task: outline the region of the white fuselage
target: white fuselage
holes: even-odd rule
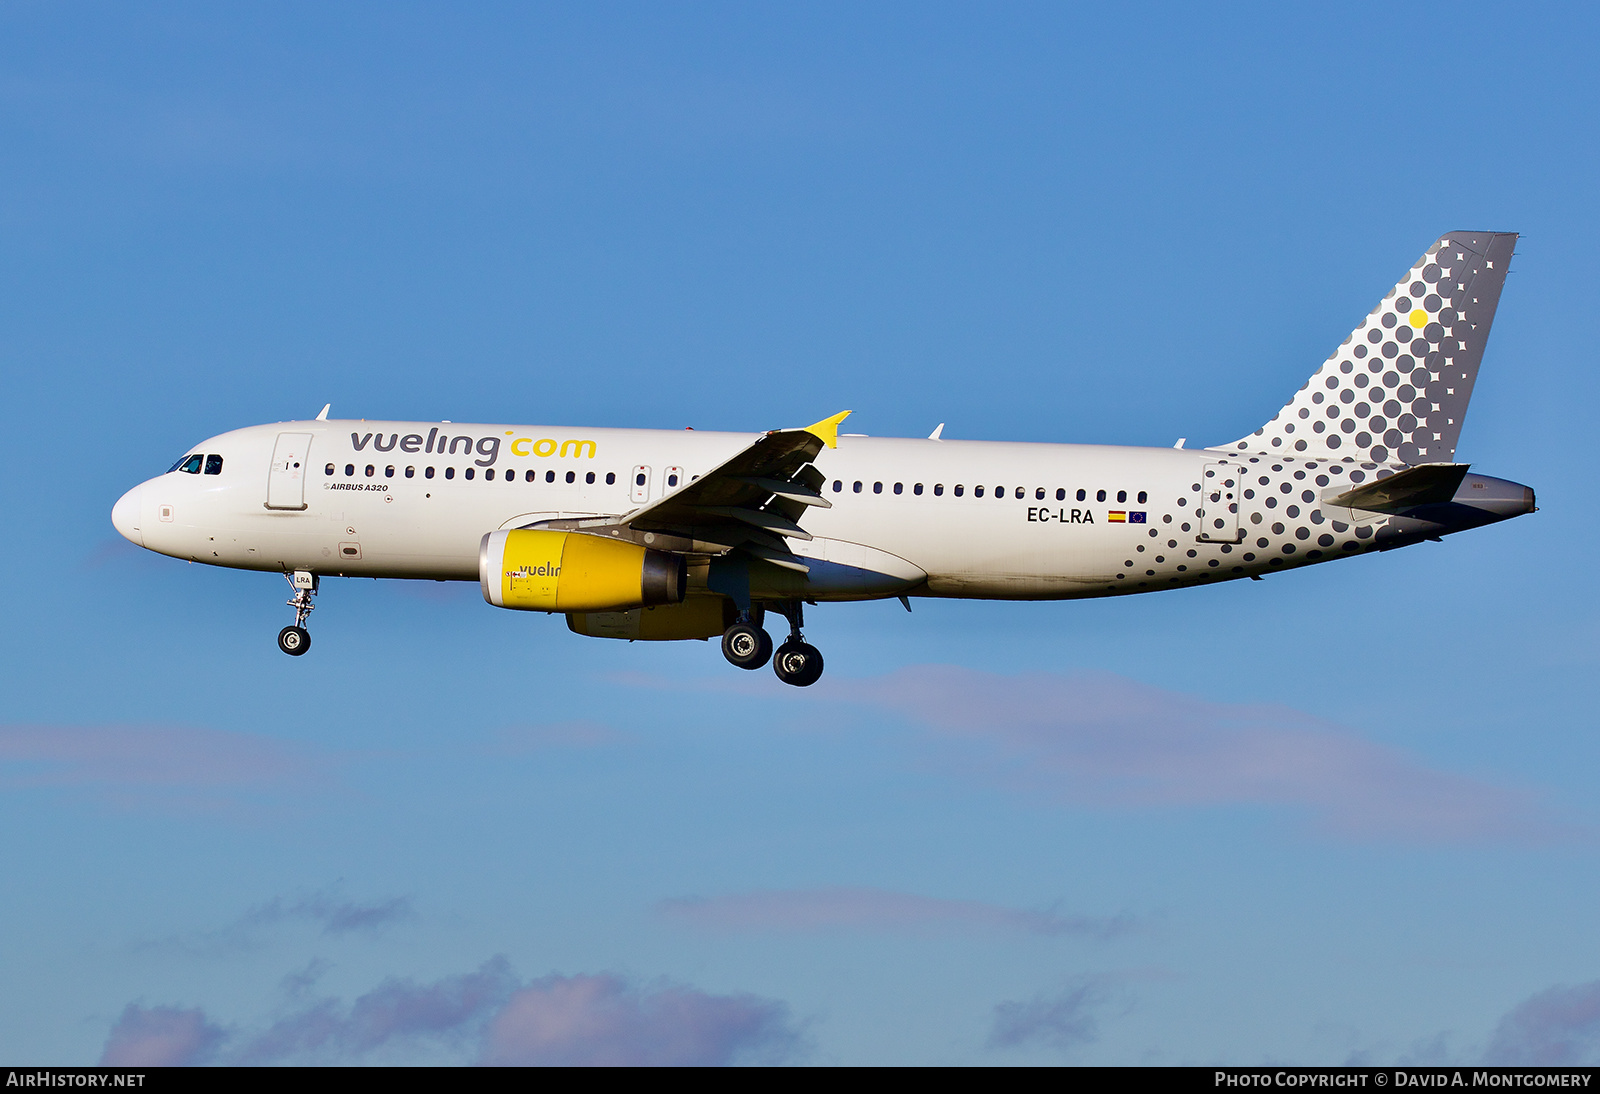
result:
[[[1032,599],[1105,596],[1241,577],[1370,549],[1385,517],[1342,510],[1342,521],[1318,508],[1324,490],[1372,477],[1375,466],[1203,450],[843,436],[815,459],[831,508],[812,508],[802,523],[814,540],[790,542],[797,556],[821,562],[809,579],[785,571],[769,594],[830,601],[900,595]],[[323,575],[476,581],[480,540],[486,532],[554,519],[624,514],[683,486],[752,443],[758,434],[469,424],[317,420],[258,426],[225,433],[190,450],[223,460],[219,474],[170,472],[129,491],[113,518],[126,536],[154,551],[217,566]],[[1206,469],[1226,460],[1239,476],[1238,533],[1203,541],[1197,517]],[[305,506],[268,508],[269,474],[281,435],[308,435],[296,474],[273,480],[274,504]]]

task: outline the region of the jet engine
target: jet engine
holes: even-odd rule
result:
[[[513,529],[487,533],[480,542],[480,582],[485,600],[495,606],[511,609],[562,612],[618,611],[681,602],[686,595],[687,569],[684,557],[631,543],[583,533],[535,529]]]

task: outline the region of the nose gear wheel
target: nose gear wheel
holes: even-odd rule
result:
[[[312,638],[305,626],[306,620],[315,607],[312,598],[316,594],[319,583],[319,577],[304,570],[284,574],[295,594],[287,603],[295,612],[295,623],[282,629],[278,636],[278,647],[282,652],[291,656],[301,656],[309,650]]]

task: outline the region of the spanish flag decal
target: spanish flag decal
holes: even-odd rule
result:
[[[1125,511],[1109,511],[1107,519],[1109,523],[1127,523],[1127,516]]]

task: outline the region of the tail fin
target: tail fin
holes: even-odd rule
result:
[[[1306,458],[1413,463],[1453,462],[1460,431],[1517,237],[1515,233],[1452,232],[1436,241],[1279,413],[1253,435],[1220,448],[1242,451],[1301,455]]]

